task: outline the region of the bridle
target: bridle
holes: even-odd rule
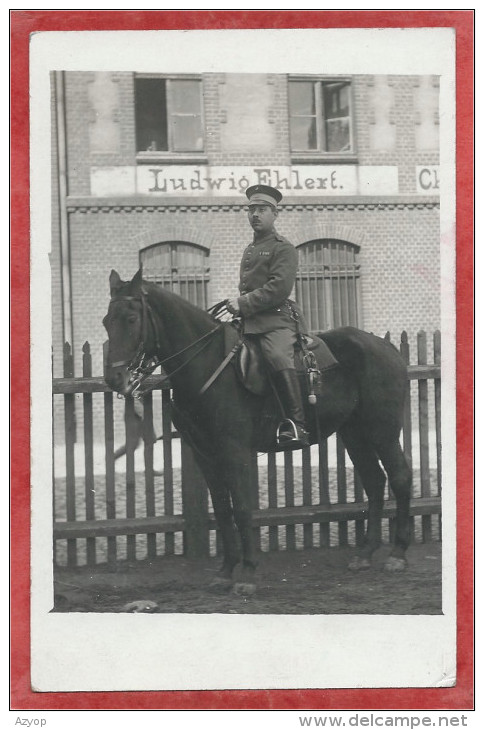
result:
[[[110,303],[122,301],[137,301],[142,303],[142,338],[137,350],[132,358],[109,363],[111,368],[126,366],[130,376],[128,382],[130,389],[130,395],[138,399],[143,397],[150,389],[141,390],[141,384],[153,373],[155,369],[189,351],[198,344],[203,342],[202,346],[180,365],[169,373],[161,378],[157,385],[162,383],[181,370],[210,345],[210,338],[223,326],[220,321],[216,326],[181,350],[161,360],[157,355],[151,356],[146,355],[146,344],[148,342],[150,326],[153,331],[156,352],[160,349],[158,324],[148,298],[147,292],[142,288],[140,296],[121,295],[112,297]],[[118,397],[123,398],[124,396],[118,393]]]

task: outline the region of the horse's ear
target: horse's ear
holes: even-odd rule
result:
[[[111,296],[120,288],[123,282],[122,281],[118,273],[113,269],[110,274],[109,281],[110,286]]]
[[[139,269],[134,276],[131,282],[131,290],[133,294],[139,293],[141,291],[142,285],[142,273],[141,269]]]

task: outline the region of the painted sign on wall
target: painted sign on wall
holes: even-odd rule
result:
[[[428,195],[439,195],[440,191],[440,170],[439,166],[431,165],[426,166],[416,166],[416,188],[418,193]]]
[[[225,166],[147,165],[91,168],[91,194],[98,197],[118,195],[139,195],[185,197],[241,197],[249,186],[256,184],[270,185],[280,190],[284,196],[320,196],[391,195],[398,194],[398,168],[394,166],[318,165],[260,167]]]

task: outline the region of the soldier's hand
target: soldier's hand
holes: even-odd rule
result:
[[[238,315],[240,312],[237,298],[233,298],[235,299],[230,299],[226,305],[227,309],[230,313],[234,315]]]

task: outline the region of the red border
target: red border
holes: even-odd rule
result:
[[[11,640],[11,709],[61,710],[132,709],[319,709],[332,710],[355,709],[473,709],[473,442],[473,189],[473,11],[239,11],[92,11],[11,10],[11,142],[12,146],[11,195],[12,216],[11,263],[12,344],[11,357],[12,500],[11,505]],[[399,27],[453,27],[456,32],[457,60],[457,249],[457,425],[457,477],[458,481],[457,520],[458,603],[457,684],[454,688],[426,689],[208,691],[35,693],[30,690],[29,495],[29,372],[28,367],[29,337],[29,212],[29,157],[26,142],[29,136],[29,34],[35,31],[262,28]]]

